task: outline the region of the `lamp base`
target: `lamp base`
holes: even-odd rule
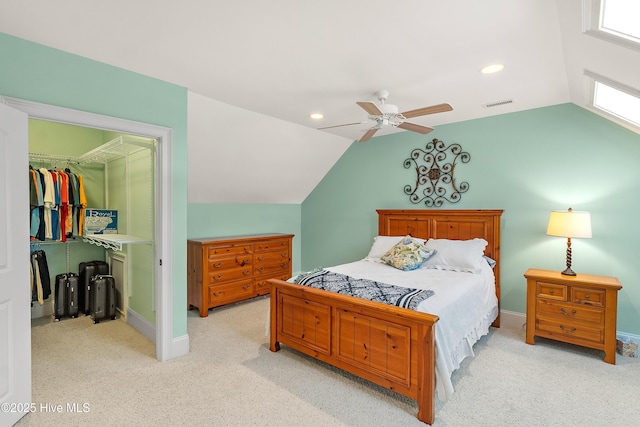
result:
[[[572,276],[576,276],[577,274],[569,267],[568,267],[563,271],[560,273],[563,275]]]

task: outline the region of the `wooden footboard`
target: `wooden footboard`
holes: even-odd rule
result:
[[[303,286],[274,279],[269,281],[271,285],[270,308],[270,351],[278,351],[281,343],[344,370],[413,399],[418,403],[418,419],[428,424],[433,424],[435,413],[435,325],[438,320],[437,316]]]

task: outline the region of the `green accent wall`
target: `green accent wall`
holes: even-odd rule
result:
[[[170,184],[172,188],[172,235],[166,237],[172,242],[173,338],[187,335],[186,292],[187,179],[187,89],[165,82],[0,33],[0,91],[1,95],[146,123],[172,128],[172,142]]]
[[[270,233],[277,233],[294,234],[292,253],[292,270],[294,274],[301,271],[301,261],[300,257],[301,249],[301,206],[296,204],[193,204],[189,204],[187,221],[188,227],[188,238],[195,238],[229,236]]]
[[[565,266],[566,239],[545,235],[550,210],[572,209],[591,211],[593,235],[592,239],[572,239],[573,267],[576,272],[619,277],[623,287],[619,295],[618,331],[640,335],[640,288],[634,268],[640,229],[637,217],[640,207],[640,168],[636,165],[640,155],[640,135],[626,129],[573,104],[564,104],[549,107],[438,126],[435,131],[425,136],[406,132],[375,138],[365,143],[352,145],[302,204],[302,270],[354,261],[366,256],[377,230],[376,209],[425,209],[425,204],[413,205],[403,191],[404,185],[415,183],[415,171],[404,168],[403,163],[413,149],[424,148],[428,141],[437,138],[448,144],[457,143],[472,156],[469,163],[456,165],[455,176],[458,182],[467,181],[471,186],[458,203],[444,203],[442,209],[503,209],[501,256],[501,309],[522,313],[526,312],[526,295],[523,274],[530,267],[562,271]]]

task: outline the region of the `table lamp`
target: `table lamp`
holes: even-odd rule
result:
[[[571,244],[571,238],[592,238],[590,213],[583,211],[573,211],[570,207],[567,211],[552,211],[550,215],[546,234],[552,236],[567,237],[566,264],[566,269],[560,274],[571,276],[576,276],[576,274],[571,268],[571,259],[572,255]]]

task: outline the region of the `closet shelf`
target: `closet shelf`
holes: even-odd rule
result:
[[[105,164],[114,159],[128,156],[140,150],[147,149],[154,149],[155,145],[155,140],[151,140],[146,138],[140,138],[129,136],[124,137],[120,136],[78,157],[77,160],[81,163],[101,163]]]
[[[50,162],[64,162],[77,164],[98,163],[105,164],[110,161],[119,158],[125,157],[141,150],[148,149],[155,150],[155,140],[153,139],[131,136],[120,136],[86,153],[79,156],[72,156],[29,152],[29,160],[46,160]]]
[[[122,251],[122,246],[125,244],[151,244],[153,240],[130,235],[120,234],[108,234],[104,235],[83,235],[82,238],[85,242],[117,251]]]

